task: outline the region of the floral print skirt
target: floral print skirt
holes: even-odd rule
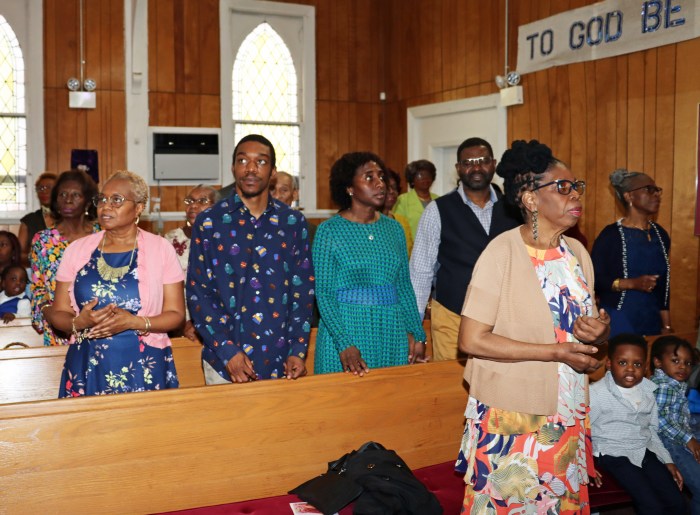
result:
[[[173,358],[171,346],[161,349],[143,344],[133,331],[127,331],[109,339],[91,340],[87,339],[69,346],[60,385],[59,397],[75,397],[87,395],[99,395],[175,388],[179,385]]]
[[[590,514],[587,479],[581,478],[581,461],[587,461],[588,457],[583,448],[590,443],[590,430],[586,430],[587,418],[577,420],[573,426],[564,426],[558,423],[548,422],[533,432],[522,434],[495,434],[487,431],[489,417],[495,415],[488,408],[481,421],[468,418],[460,455],[461,462],[469,477],[465,476],[466,488],[462,514],[507,514],[512,515],[539,514]]]

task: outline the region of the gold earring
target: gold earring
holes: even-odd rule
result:
[[[137,216],[134,223],[136,224],[134,225],[138,225],[140,220],[140,215],[137,215]]]

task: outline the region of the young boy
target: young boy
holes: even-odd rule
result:
[[[0,313],[5,324],[14,320],[16,316],[23,317],[27,317],[31,316],[30,300],[26,298],[25,292],[28,279],[26,271],[20,264],[16,264],[7,266],[0,275],[0,284],[3,290],[0,294]]]
[[[691,515],[700,515],[700,433],[694,434],[691,424],[691,417],[688,400],[686,394],[688,386],[687,381],[693,366],[693,349],[689,342],[678,337],[669,335],[658,338],[652,345],[651,360],[653,375],[651,379],[657,386],[655,393],[659,416],[659,437],[685,478],[685,482],[692,495]]]
[[[644,377],[646,368],[647,344],[642,336],[621,333],[609,341],[606,367],[608,371],[605,377],[590,387],[590,415],[593,450],[597,466],[612,476],[631,496],[638,514],[656,515],[666,513],[686,513],[685,500],[681,493],[683,478],[658,437],[658,413],[654,392],[656,385]]]

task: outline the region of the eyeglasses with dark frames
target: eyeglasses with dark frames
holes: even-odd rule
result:
[[[206,206],[212,203],[211,199],[207,197],[195,198],[187,197],[184,199],[184,203],[188,206],[195,204],[195,203],[200,205],[201,206]]]
[[[136,202],[136,200],[128,199],[118,194],[116,194],[109,197],[102,195],[96,195],[92,200],[93,204],[98,208],[105,205],[109,203],[111,207],[119,208],[123,205],[125,201]]]
[[[39,185],[35,187],[35,191],[40,193],[43,192],[50,191],[53,187],[54,186],[46,185]]]
[[[568,195],[571,193],[572,189],[578,193],[579,195],[583,195],[585,193],[586,185],[585,181],[580,180],[578,181],[572,181],[565,179],[559,179],[536,187],[531,191],[536,191],[556,183],[557,188],[557,192],[562,195]]]
[[[662,188],[655,185],[645,185],[635,189],[629,190],[631,192],[641,190],[645,190],[647,194],[651,195],[659,193],[657,194],[661,195],[663,191],[663,189]]]

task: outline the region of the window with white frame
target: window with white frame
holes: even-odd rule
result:
[[[222,147],[224,154],[224,170],[230,167],[230,158],[235,142],[247,134],[256,133],[264,135],[274,144],[277,160],[277,169],[285,171],[299,178],[300,190],[300,206],[311,213],[316,207],[315,188],[316,166],[315,101],[315,50],[314,7],[274,2],[256,2],[248,0],[228,0],[222,3],[221,13],[222,69]],[[228,174],[222,182],[227,185],[232,178]]]
[[[4,16],[0,15],[0,211],[22,211],[27,209],[27,118],[25,96],[25,68],[22,50],[14,31]]]

